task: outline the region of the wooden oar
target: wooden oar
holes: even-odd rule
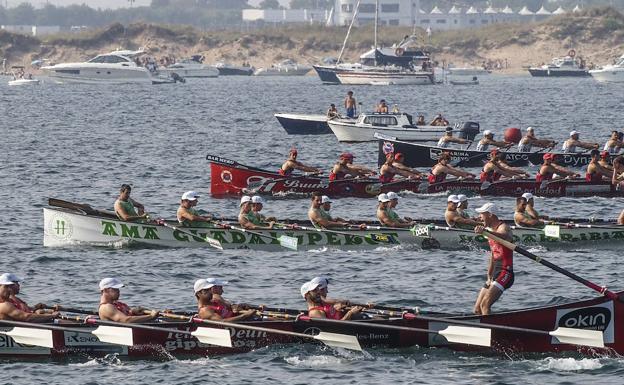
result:
[[[379,243],[396,244],[400,243],[393,237],[389,235],[385,234],[376,234],[374,233],[362,235],[353,233],[328,229],[320,229],[315,227],[301,226],[297,226],[294,228],[298,228],[303,230],[310,231],[333,233],[348,236],[352,236],[370,240]]]
[[[523,255],[533,260],[538,263],[558,272],[606,296],[610,299],[624,302],[624,299],[620,298],[617,294],[609,290],[605,287],[602,287],[554,264],[532,253],[513,243],[503,239],[485,230],[483,234],[487,237],[501,244],[506,247]]]
[[[117,218],[117,216],[114,212],[110,211],[101,210],[95,209],[88,204],[84,204],[72,202],[54,198],[48,198],[48,205],[57,207],[66,208],[74,210],[81,211],[88,215],[101,216]]]
[[[338,347],[352,350],[363,351],[356,336],[324,332],[321,331],[318,335],[311,335],[303,333],[292,332],[271,328],[254,326],[246,324],[233,323],[229,322],[217,321],[208,320],[196,317],[191,317],[190,321],[201,324],[214,325],[233,328],[260,331],[273,334],[279,334],[302,338],[317,340],[329,346]],[[174,319],[188,320],[190,318],[170,313],[161,313],[162,316]]]
[[[347,321],[322,318],[313,318],[306,316],[300,316],[298,319],[302,321],[340,325],[346,325],[371,328],[417,332],[440,335],[444,336],[449,342],[491,347],[491,330],[476,327],[448,326],[444,329],[440,330],[425,329],[392,325],[387,325],[357,321]]]
[[[223,251],[223,247],[221,242],[207,235],[203,236],[203,237],[197,234],[195,234],[189,231],[184,230],[176,226],[171,225],[167,223],[165,219],[157,219],[156,223],[165,227],[170,228],[176,231],[204,241],[210,245],[211,247],[216,248]]]

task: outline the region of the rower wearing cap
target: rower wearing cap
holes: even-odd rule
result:
[[[200,215],[198,210],[194,209],[198,202],[199,194],[194,191],[187,191],[182,195],[180,205],[177,210],[176,216],[179,223],[187,227],[205,227],[209,225],[209,222],[213,222],[213,217]]]
[[[351,307],[348,311],[345,312],[346,303],[325,303],[323,300],[323,293],[328,293],[322,287],[322,279],[314,279],[303,284],[300,290],[301,294],[306,301],[308,308],[308,315],[312,318],[323,318],[339,320],[349,320],[360,314],[363,308],[358,306]]]
[[[336,220],[332,219],[331,215],[327,212],[321,207],[323,205],[322,198],[322,194],[318,192],[314,192],[312,195],[311,204],[310,208],[308,212],[308,217],[312,224],[317,228],[330,228],[343,227],[348,225],[349,223],[343,220]]]
[[[432,168],[428,177],[429,183],[440,183],[445,181],[447,175],[452,175],[469,179],[475,178],[475,175],[454,167],[450,165],[451,156],[448,152],[444,152],[438,156],[438,162]]]
[[[613,171],[605,168],[599,163],[600,155],[600,150],[595,149],[590,152],[591,159],[587,167],[585,178],[587,182],[599,182],[612,177]]]
[[[462,201],[461,200],[458,195],[453,194],[448,196],[447,201],[447,207],[445,213],[445,220],[448,226],[452,228],[471,229],[478,225],[482,224],[481,223],[463,215],[457,210]]]
[[[385,100],[386,99],[381,99],[379,104],[377,105],[376,109],[376,113],[380,113],[387,114],[389,111],[388,106]]]
[[[394,167],[394,154],[389,152],[386,156],[386,162],[381,166],[379,174],[379,179],[381,183],[388,183],[392,182],[393,178],[397,174],[409,179],[416,178],[421,178],[422,176],[420,173],[412,171],[408,171],[398,167]]]
[[[543,140],[537,139],[534,133],[534,127],[527,127],[526,131],[526,135],[519,141],[518,146],[518,152],[531,152],[533,146],[541,148],[551,148],[555,146],[556,142],[549,140]]]
[[[491,253],[487,271],[487,279],[485,285],[481,288],[476,301],[474,309],[475,314],[486,315],[490,314],[491,306],[498,300],[505,290],[510,288],[514,284],[513,261],[513,251],[499,243],[488,238],[488,241]],[[513,241],[513,236],[509,226],[498,218],[498,211],[496,207],[493,203],[486,203],[475,210],[479,213],[484,225],[477,225],[474,230],[478,234],[482,234],[488,227],[488,232],[504,240]]]
[[[580,177],[580,175],[559,165],[554,162],[555,158],[555,154],[551,153],[547,153],[543,155],[543,164],[540,169],[536,175],[536,181],[540,182],[552,180],[555,173],[562,175],[573,177]]]
[[[610,161],[610,155],[608,151],[602,151],[600,154],[600,158],[598,162],[602,167],[608,170],[612,173],[613,171],[613,167]]]
[[[541,228],[544,226],[544,222],[542,220],[534,218],[527,211],[528,204],[528,200],[524,196],[516,198],[516,207],[514,215],[514,222],[516,226],[537,228]]]
[[[123,302],[119,301],[120,293],[120,288],[125,286],[118,278],[105,278],[100,281],[99,286],[101,294],[98,312],[100,319],[125,323],[138,323],[150,321],[156,319],[159,315],[158,311],[152,310],[149,314],[145,314],[144,308],[139,307],[135,308],[131,308]]]
[[[536,209],[534,207],[535,200],[534,198],[534,194],[528,192],[521,195],[526,200],[527,204],[525,209],[525,213],[532,219],[537,220],[543,219],[547,219],[550,217],[546,216],[540,216]]]
[[[513,144],[509,142],[503,141],[504,142],[494,140],[494,133],[488,129],[483,132],[483,138],[479,142],[476,148],[477,151],[488,151],[490,145],[495,146],[501,148],[507,148]]]
[[[29,307],[26,302],[17,297],[21,289],[21,285],[22,279],[16,275],[12,273],[6,273],[2,275],[1,280],[14,282],[11,288],[12,289],[12,293],[10,297],[10,300],[16,308],[20,310],[28,313],[32,313],[43,314],[47,313],[46,309],[47,305],[40,303],[36,304],[33,308]]]
[[[588,150],[600,148],[598,143],[581,142],[579,139],[580,133],[574,130],[570,132],[569,137],[563,144],[562,148],[563,152],[568,153],[576,153],[578,147]]]
[[[444,135],[439,140],[437,144],[438,147],[443,148],[449,148],[451,143],[464,144],[468,143],[468,140],[460,138],[457,138],[453,136],[453,128],[451,127],[447,127]]]
[[[144,206],[130,197],[132,187],[127,184],[121,184],[120,193],[118,198],[114,204],[114,211],[118,218],[125,221],[140,221],[148,217],[147,216]]]
[[[194,284],[194,292],[198,302],[198,314],[199,318],[217,321],[234,322],[250,319],[255,315],[256,311],[252,309],[244,309],[245,305],[233,305],[226,301],[222,298],[223,286],[229,283],[216,278],[198,279]]]
[[[365,177],[371,175],[375,175],[376,172],[367,168],[362,166],[354,165],[353,164],[354,155],[351,153],[342,153],[339,160],[333,167],[329,175],[329,180],[332,181],[341,180],[347,178],[347,176],[354,178],[357,177]]]
[[[331,218],[332,218],[330,214],[329,213],[331,209],[331,205],[333,202],[328,196],[324,195],[321,198],[321,210],[325,212],[325,214]],[[349,222],[344,219],[338,217],[333,219],[334,220],[340,222]]]
[[[313,167],[307,166],[297,160],[298,151],[294,148],[289,151],[289,155],[288,159],[284,162],[278,171],[279,174],[283,176],[291,176],[294,170],[300,170],[304,172],[320,173],[322,171]]]
[[[462,218],[471,219],[471,217],[468,211],[468,198],[466,195],[462,194],[458,194],[457,196],[460,202],[457,207],[456,211],[459,213]]]
[[[493,182],[497,181],[504,176],[508,178],[523,177],[530,177],[527,173],[509,166],[504,161],[504,153],[497,149],[493,149],[490,154],[490,159],[484,166],[480,175],[480,179],[483,183],[484,181]]]
[[[241,201],[241,211],[238,219],[240,224],[244,229],[255,230],[264,230],[273,229],[275,222],[274,220],[267,220],[260,212],[262,209],[265,202],[263,198],[256,195],[245,201],[244,203],[242,198]]]
[[[13,274],[7,273],[0,275],[0,320],[5,320],[29,322],[35,322],[37,323],[48,322],[58,318],[59,314],[57,311],[47,314],[41,314],[41,312],[33,312],[23,301],[14,299],[15,294],[19,293],[19,289],[15,292],[16,286],[19,287],[19,283],[21,279]]]
[[[381,217],[380,216],[379,209],[377,216],[381,223],[386,226],[391,227],[398,227],[405,228],[413,226],[415,222],[411,218],[407,217],[401,218],[394,210],[398,204],[399,197],[396,193],[391,191],[386,194],[386,196],[389,201],[386,205],[385,211]]]
[[[608,152],[610,154],[614,155],[619,153],[622,147],[624,147],[624,143],[620,138],[620,134],[618,131],[614,130],[611,135],[608,141],[606,142],[603,150]]]
[[[415,169],[409,167],[404,164],[405,158],[403,154],[401,153],[396,153],[395,152],[394,157],[393,167],[399,169],[413,173],[419,175],[421,178],[423,174],[418,171]]]

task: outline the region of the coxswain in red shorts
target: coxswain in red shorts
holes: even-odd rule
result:
[[[284,162],[278,171],[279,174],[283,176],[291,176],[294,170],[300,170],[304,172],[317,173],[322,172],[317,168],[307,166],[297,160],[298,152],[294,148],[290,150],[288,159]]]
[[[257,310],[251,309],[242,310],[247,305],[232,305],[221,297],[223,290],[223,286],[228,284],[228,282],[214,278],[198,279],[194,285],[194,290],[196,298],[198,302],[198,314],[199,318],[217,321],[234,322],[251,319],[255,316]]]
[[[145,310],[141,307],[131,308],[123,302],[119,301],[120,293],[120,288],[125,285],[117,278],[105,278],[100,281],[99,286],[101,293],[100,302],[98,312],[100,319],[124,323],[140,323],[150,321],[156,319],[160,314],[156,311],[152,310],[149,314],[145,314]]]
[[[345,179],[348,177],[354,178],[357,177],[364,177],[377,174],[376,172],[365,167],[353,164],[354,156],[352,153],[342,153],[339,158],[339,160],[333,167],[329,175],[329,181],[335,181]]]
[[[555,154],[551,153],[547,153],[543,155],[543,164],[540,169],[536,175],[536,182],[540,183],[544,181],[548,181],[553,179],[554,172],[560,175],[574,177],[579,177],[580,175],[559,165],[555,163]]]
[[[476,301],[474,309],[475,314],[486,315],[490,314],[491,306],[498,300],[505,290],[510,288],[513,284],[514,280],[513,267],[513,251],[499,243],[492,240],[488,239],[489,246],[491,251],[490,259],[487,271],[487,279],[485,285],[481,288]],[[475,210],[479,215],[484,224],[475,227],[475,233],[480,234],[487,228],[489,232],[498,237],[509,241],[513,241],[513,235],[509,226],[498,218],[496,206],[492,203],[486,203]]]

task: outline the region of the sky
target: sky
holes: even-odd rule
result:
[[[129,0],[0,0],[2,4],[8,3],[8,7],[14,7],[25,2],[30,3],[36,7],[40,7],[46,4],[46,2],[57,6],[65,6],[73,4],[86,4],[93,8],[112,8],[129,7]],[[150,4],[152,0],[135,0],[134,6],[146,6]],[[256,5],[262,0],[251,0],[249,4]],[[283,5],[287,6],[290,0],[279,0]]]

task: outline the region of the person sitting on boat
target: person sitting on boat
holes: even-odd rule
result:
[[[618,218],[617,223],[619,225],[624,225],[624,209],[620,214]]]
[[[152,310],[149,314],[145,314],[145,310],[141,307],[131,308],[123,302],[119,301],[120,293],[120,288],[125,286],[118,278],[105,278],[100,281],[99,286],[101,294],[98,313],[101,320],[105,320],[126,323],[140,323],[150,321],[155,319],[159,316],[159,312]]]
[[[465,144],[469,142],[468,140],[460,138],[453,137],[453,128],[451,127],[447,127],[446,130],[445,134],[439,140],[437,144],[438,147],[443,148],[449,148],[451,143]]]
[[[365,177],[371,175],[375,175],[376,172],[367,168],[362,166],[354,165],[353,164],[354,155],[351,153],[341,153],[339,160],[333,167],[329,175],[329,181],[335,181],[345,179],[348,177],[354,178],[361,177]]]
[[[300,170],[304,172],[319,173],[322,171],[313,167],[307,166],[297,160],[298,151],[294,148],[289,151],[289,155],[288,159],[284,162],[278,171],[279,174],[283,176],[291,176],[294,170]]]
[[[423,126],[427,125],[425,119],[424,115],[420,114],[419,116],[418,114],[418,120],[417,118],[416,126]]]
[[[608,152],[610,154],[618,154],[620,151],[623,146],[624,148],[624,143],[620,139],[620,134],[618,131],[614,130],[611,135],[609,140],[606,142],[603,150]]]
[[[378,113],[384,114],[388,114],[389,111],[388,106],[385,100],[386,99],[381,99],[381,100],[377,107],[375,112]]]
[[[392,191],[386,194],[389,200],[388,204],[386,208],[386,213],[388,217],[389,221],[383,223],[387,226],[394,227],[405,227],[405,228],[413,226],[415,222],[412,218],[408,217],[404,217],[402,218],[396,213],[395,209],[398,205],[399,195]]]
[[[523,198],[526,200],[527,204],[525,208],[525,212],[531,219],[536,220],[545,219],[549,219],[549,217],[544,215],[540,215],[534,207],[535,202],[534,195],[528,192],[521,195],[522,199]]]
[[[577,146],[586,150],[598,149],[600,144],[596,143],[583,142],[579,141],[580,133],[574,130],[570,132],[570,138],[566,140],[563,144],[562,149],[564,153],[577,153]]]
[[[114,211],[118,218],[124,221],[140,221],[148,217],[146,213],[143,205],[130,197],[131,191],[131,186],[127,184],[121,184],[120,193],[118,198],[114,204]]]
[[[177,210],[176,216],[179,223],[186,227],[207,227],[214,219],[211,215],[206,216],[200,215],[199,211],[194,208],[198,203],[199,194],[194,191],[187,191],[182,195],[180,205]]]
[[[457,207],[457,211],[463,219],[464,218],[470,219],[472,218],[469,213],[468,210],[468,198],[466,195],[462,194],[458,194],[457,196],[460,202]]]
[[[543,163],[540,169],[536,175],[536,181],[539,182],[548,181],[552,180],[555,174],[562,175],[575,178],[580,176],[580,175],[559,165],[554,162],[555,158],[555,154],[551,153],[547,153],[543,155]]]
[[[228,282],[212,278],[195,280],[194,287],[194,293],[198,303],[198,317],[203,319],[216,321],[235,322],[245,320],[253,317],[256,312],[254,309],[244,309],[236,305],[232,305],[228,302],[223,300],[219,294],[214,294],[216,291],[222,293],[223,290],[215,289],[216,286],[221,287]]]
[[[472,219],[468,217],[466,217],[464,213],[458,210],[459,206],[462,202],[458,195],[453,194],[448,196],[447,201],[447,207],[445,211],[445,220],[448,226],[452,228],[468,229],[472,229],[476,226],[481,224],[481,222]]]
[[[508,166],[504,161],[504,153],[497,149],[493,149],[490,154],[490,159],[484,166],[480,174],[480,180],[483,182],[495,182],[501,179],[501,177],[513,178],[520,177],[528,178],[529,174],[521,170]]]
[[[503,141],[504,142],[494,140],[494,134],[489,130],[485,130],[483,133],[483,137],[478,143],[476,150],[479,151],[489,151],[489,145],[494,146],[501,148],[508,148],[514,144],[509,142]]]
[[[439,126],[444,127],[449,125],[449,122],[443,117],[441,113],[438,113],[435,118],[431,121],[429,125],[432,126]]]
[[[378,195],[378,206],[376,212],[376,216],[381,225],[389,227],[409,227],[409,225],[405,226],[401,226],[400,218],[395,212],[391,210],[390,205],[391,201],[385,192]]]
[[[528,202],[526,198],[524,196],[516,198],[516,209],[514,215],[514,222],[516,226],[541,228],[544,226],[544,222],[542,220],[533,218],[527,211]]]
[[[607,180],[612,177],[613,172],[607,169],[600,165],[599,161],[600,157],[600,150],[595,149],[590,152],[591,159],[587,167],[585,177],[586,181],[591,182],[600,182],[606,179]]]
[[[346,110],[346,116],[349,118],[355,118],[356,114],[357,106],[356,100],[353,96],[353,91],[348,91],[346,97],[344,101],[344,106]]]
[[[475,175],[457,168],[453,167],[449,164],[451,157],[449,153],[445,152],[439,156],[437,164],[433,166],[428,177],[429,183],[440,183],[445,181],[448,174],[453,175],[462,178],[471,179],[475,178]]]
[[[12,274],[7,273],[0,275],[0,320],[6,320],[41,323],[55,320],[60,314],[56,311],[46,314],[41,314],[41,312],[34,312],[22,301],[17,301],[11,298],[16,294],[15,289],[17,284],[19,287],[19,278]]]
[[[479,292],[474,309],[475,314],[484,315],[489,315],[492,305],[498,300],[505,290],[509,289],[514,284],[513,261],[513,250],[510,249],[495,241],[488,239],[491,254],[488,266],[486,282]],[[488,202],[475,210],[479,213],[483,224],[475,227],[475,233],[482,234],[488,228],[489,232],[498,237],[511,242],[513,241],[513,235],[510,227],[506,223],[499,219],[497,207],[492,203]]]
[[[612,162],[613,168],[612,180],[612,184],[615,185],[624,181],[624,155],[620,155],[616,157],[615,157]]]
[[[42,303],[35,304],[31,309],[26,302],[16,296],[20,293],[22,279],[16,275],[12,273],[5,273],[0,276],[0,281],[10,281],[15,283],[11,286],[12,292],[10,298],[10,300],[15,307],[20,310],[27,313],[31,313],[44,314],[51,312],[47,310],[48,306]]]
[[[306,301],[308,308],[308,316],[312,318],[324,318],[338,320],[349,320],[360,314],[363,308],[358,306],[353,306],[347,312],[345,303],[324,303],[322,295],[323,289],[322,290],[320,280],[313,280],[303,284],[300,290],[302,296]]]
[[[349,223],[343,220],[334,220],[329,213],[322,209],[322,194],[318,192],[314,192],[312,195],[311,204],[310,208],[308,212],[308,217],[312,224],[317,228],[323,229],[324,228],[339,228],[347,226]]]
[[[534,133],[534,127],[527,127],[527,131],[526,135],[522,138],[518,144],[518,152],[531,152],[533,147],[533,146],[541,148],[553,148],[557,143],[551,140],[537,139]]]
[[[610,161],[610,155],[608,151],[602,151],[600,154],[600,158],[598,162],[602,167],[608,170],[612,173],[613,171],[613,167]]]
[[[416,174],[420,177],[424,176],[423,175],[423,174],[416,170],[405,165],[404,162],[405,159],[403,154],[401,153],[395,153],[394,158],[393,167],[402,170]]]
[[[321,210],[323,210],[326,214],[331,216],[329,213],[331,209],[331,205],[333,202],[328,196],[324,195],[321,198]],[[348,222],[348,221],[339,217],[335,218],[333,218],[334,221],[341,222]]]
[[[238,217],[239,224],[245,229],[252,230],[263,230],[274,229],[275,221],[270,221],[266,222],[264,216],[260,214],[264,201],[260,196],[248,197],[242,197],[240,204],[241,210]]]
[[[381,183],[389,183],[393,181],[395,175],[400,175],[408,179],[418,179],[422,177],[421,173],[405,170],[394,166],[394,154],[389,152],[386,156],[386,162],[381,166],[379,174],[379,179]]]
[[[329,120],[333,119],[338,118],[340,117],[339,113],[335,105],[335,104],[331,103],[326,115],[328,119]]]

